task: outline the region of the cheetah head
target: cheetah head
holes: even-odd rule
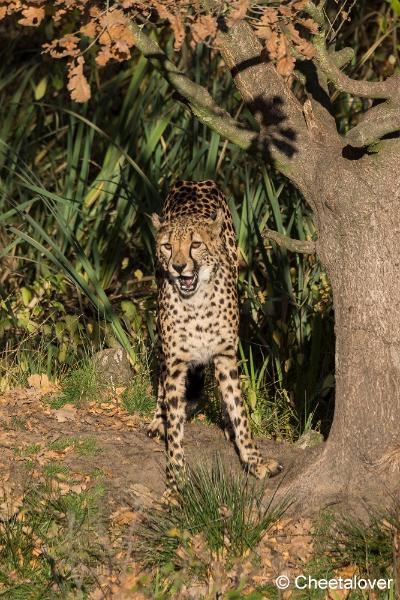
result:
[[[209,218],[178,217],[169,221],[161,218],[156,214],[152,214],[152,222],[156,232],[156,240],[157,258],[169,279],[175,286],[182,297],[192,297],[200,287],[211,280],[218,266],[222,241],[221,236],[221,230],[223,219],[223,212],[219,210]]]

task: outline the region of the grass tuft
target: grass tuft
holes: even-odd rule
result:
[[[242,474],[231,474],[218,457],[214,460],[210,471],[204,463],[187,470],[186,475],[179,484],[179,490],[181,501],[179,506],[171,506],[169,510],[154,507],[147,513],[138,533],[138,558],[147,567],[164,567],[170,563],[176,568],[185,568],[203,575],[210,561],[223,559],[227,563],[243,555],[254,548],[271,526],[283,513],[287,505],[281,505],[275,509],[271,507],[272,499],[266,505],[264,499],[265,485],[255,481]]]
[[[81,456],[91,456],[96,455],[102,452],[102,448],[98,444],[96,439],[91,437],[83,438],[79,438],[71,436],[63,436],[49,444],[49,449],[57,452],[61,452],[65,451],[67,447],[72,447],[77,454]]]
[[[395,506],[388,512],[367,507],[368,516],[366,520],[349,516],[336,516],[328,515],[325,519],[325,523],[316,530],[316,554],[328,556],[334,570],[354,565],[360,574],[371,579],[386,578],[393,578],[394,537],[400,530],[400,506]]]
[[[122,404],[129,414],[139,414],[140,416],[149,417],[153,414],[156,406],[156,400],[154,396],[150,378],[147,372],[146,372],[136,374],[130,384],[124,392],[122,396]]]
[[[79,369],[73,370],[67,375],[62,383],[62,394],[50,400],[51,407],[57,409],[68,403],[80,406],[86,402],[97,401],[106,393],[106,385],[99,376],[94,364],[90,360],[86,360]]]

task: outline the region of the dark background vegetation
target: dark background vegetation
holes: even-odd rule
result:
[[[311,213],[296,190],[272,169],[268,169],[196,121],[174,95],[160,75],[136,52],[132,61],[93,72],[92,98],[86,106],[72,103],[65,88],[64,64],[41,55],[39,42],[51,38],[51,30],[21,31],[10,21],[1,28],[0,99],[0,231],[2,245],[0,287],[0,365],[2,390],[25,383],[30,373],[46,373],[51,378],[62,378],[98,349],[122,343],[138,369],[152,374],[155,355],[155,284],[153,276],[153,241],[148,214],[159,210],[169,187],[177,179],[215,179],[226,195],[233,214],[242,263],[239,286],[242,320],[240,355],[243,387],[256,433],[292,440],[310,426],[328,433],[333,407],[334,379],[334,337],[330,284],[317,257],[290,253],[272,244],[266,247],[259,236],[265,225],[298,239],[313,239],[316,235]],[[357,57],[348,70],[355,77],[370,79],[391,75],[398,60],[397,30],[400,7],[397,1],[331,3],[332,35],[338,46],[352,45]],[[208,85],[217,101],[244,120],[253,118],[242,106],[238,93],[210,48],[202,46],[192,50],[188,45],[175,61],[192,72],[196,81]],[[363,110],[365,100],[355,100],[342,94],[334,106],[344,132]],[[159,41],[173,56],[172,41],[165,37]],[[339,9],[349,10],[352,3],[351,20],[343,19]],[[215,397],[211,377],[208,396]]]

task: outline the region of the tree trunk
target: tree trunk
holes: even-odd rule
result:
[[[293,493],[300,497],[311,492],[317,505],[342,500],[344,496],[357,498],[364,497],[379,501],[397,488],[400,478],[400,201],[398,176],[393,179],[390,168],[381,170],[381,158],[367,158],[356,161],[326,159],[320,167],[321,181],[312,192],[312,202],[316,206],[319,236],[318,252],[330,278],[334,299],[336,346],[336,387],[334,420],[328,440],[317,464],[310,465],[295,484]]]

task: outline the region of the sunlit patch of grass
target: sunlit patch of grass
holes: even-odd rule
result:
[[[28,457],[39,453],[41,449],[42,448],[40,444],[31,444],[27,446],[22,448],[16,448],[14,451],[15,454],[22,457]]]
[[[8,423],[6,420],[4,420],[0,421],[0,427],[5,431],[25,431],[27,430],[26,421],[24,418],[19,417],[15,415],[13,415]]]
[[[49,449],[55,451],[62,452],[66,450],[66,448],[74,445],[75,438],[71,436],[62,436],[49,444]]]
[[[51,478],[55,478],[59,476],[63,476],[64,477],[69,476],[71,472],[70,468],[65,465],[61,465],[56,463],[51,462],[43,466],[43,473],[46,477]]]
[[[91,456],[96,455],[102,452],[102,448],[98,444],[96,439],[90,437],[84,438],[69,436],[63,436],[54,441],[49,444],[49,449],[55,451],[64,452],[68,447],[72,447],[77,454],[81,456]]]
[[[57,409],[68,403],[80,406],[85,402],[98,401],[103,397],[106,391],[107,387],[105,383],[99,375],[97,368],[91,360],[86,360],[80,368],[70,371],[62,381],[62,391],[60,395],[50,400],[51,407]]]
[[[96,467],[89,472],[89,476],[94,479],[101,479],[105,477],[106,475],[106,474],[102,468]]]
[[[395,502],[390,510],[384,510],[365,506],[365,513],[363,518],[327,512],[322,513],[314,527],[314,558],[304,568],[304,575],[309,575],[315,579],[334,579],[339,576],[350,578],[356,575],[360,578],[372,580],[384,579],[390,587],[386,591],[380,590],[378,596],[374,595],[370,596],[369,591],[356,590],[351,592],[348,596],[350,600],[365,600],[371,597],[378,597],[383,600],[392,600],[396,597],[394,559],[395,552],[394,545],[394,538],[400,530],[400,506]],[[320,599],[322,590],[309,589],[302,593],[296,592],[295,598],[304,599]]]
[[[173,564],[176,568],[187,567],[201,574],[213,559],[225,559],[227,567],[230,561],[253,549],[270,527],[283,513],[287,504],[272,508],[271,501],[266,504],[264,500],[265,485],[242,474],[232,474],[223,464],[220,459],[216,457],[210,470],[203,464],[187,469],[186,476],[178,483],[180,499],[179,506],[170,506],[168,510],[153,508],[146,515],[143,523],[138,532],[138,557],[146,567],[152,567]]]
[[[97,439],[88,437],[83,439],[77,439],[74,443],[74,449],[77,454],[81,456],[93,456],[98,454],[102,452],[102,448],[98,444]]]
[[[122,404],[129,414],[137,414],[146,417],[150,417],[154,412],[156,405],[156,400],[153,391],[149,374],[147,370],[143,369],[143,371],[136,374],[122,395]]]

